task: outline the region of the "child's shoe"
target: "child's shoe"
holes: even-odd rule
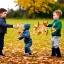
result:
[[[56,51],[57,57],[61,57],[61,55],[59,47],[55,49],[57,50]]]
[[[51,56],[56,56],[56,53],[55,48],[52,48],[52,52]]]
[[[25,53],[24,56],[31,56],[33,54],[31,53]]]
[[[30,54],[26,53],[25,52],[24,56],[28,56]]]
[[[0,55],[2,56],[6,56],[1,52],[0,50]]]

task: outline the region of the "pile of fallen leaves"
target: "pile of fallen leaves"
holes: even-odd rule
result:
[[[46,48],[41,48],[40,51],[34,51],[33,50],[32,55],[28,56],[30,55],[26,56],[24,56],[24,55],[23,51],[24,53],[23,49],[16,48],[10,51],[10,49],[6,49],[5,47],[4,53],[5,51],[5,56],[0,56],[0,64],[64,64],[64,58],[63,53],[61,58],[53,57],[50,56],[50,49]]]
[[[10,55],[6,56],[0,56],[0,63],[7,64],[64,64],[64,62],[62,58],[59,58],[47,56],[36,56],[38,55],[27,56],[19,55],[21,56],[17,55],[17,56]]]

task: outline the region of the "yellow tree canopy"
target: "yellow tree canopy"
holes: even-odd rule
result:
[[[23,10],[27,10],[28,8],[30,15],[32,13],[41,11],[42,12],[46,12],[46,8],[47,9],[51,10],[51,7],[47,5],[50,4],[48,3],[54,4],[54,0],[15,0],[16,4],[17,3],[25,9]]]

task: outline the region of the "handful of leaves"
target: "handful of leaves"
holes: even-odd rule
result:
[[[48,26],[48,21],[44,22],[43,23],[44,26]]]
[[[47,23],[40,24],[38,21],[38,24],[34,26],[34,31],[38,31],[37,32],[37,35],[39,35],[43,33],[44,32],[46,32],[46,37],[48,34],[48,29],[44,26],[43,25],[43,24],[47,25],[48,21]],[[36,32],[34,32],[34,33],[35,33]]]

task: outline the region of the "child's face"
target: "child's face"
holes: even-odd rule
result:
[[[0,14],[1,18],[6,18],[7,12],[4,12]]]
[[[25,30],[24,25],[22,29],[24,31]]]
[[[53,19],[55,20],[59,19],[59,15],[58,15],[55,13],[53,13]]]

